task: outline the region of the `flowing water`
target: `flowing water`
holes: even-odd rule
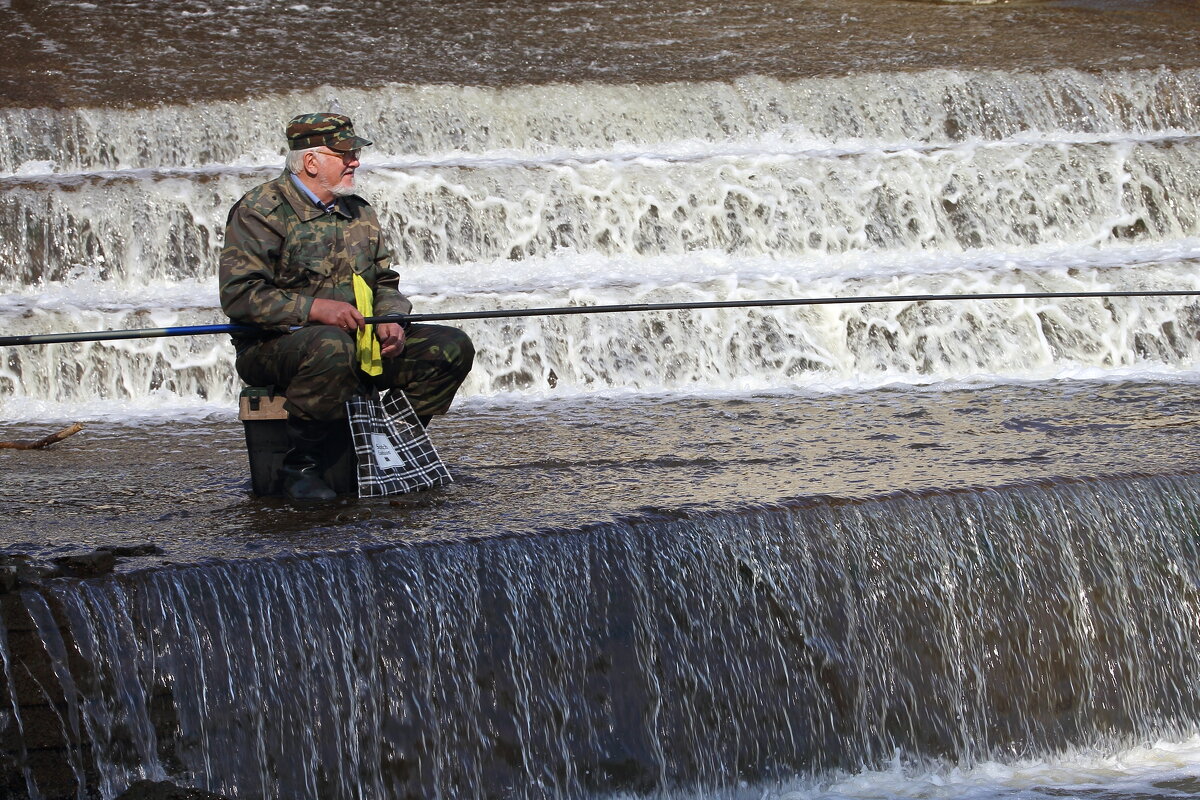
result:
[[[77,419],[86,430],[47,451],[0,450],[0,545],[9,563],[46,564],[99,547],[124,548],[114,574],[25,585],[0,602],[2,791],[17,797],[115,797],[137,778],[167,779],[241,798],[559,797],[783,798],[1174,798],[1200,794],[1198,443],[1200,303],[1193,297],[864,304],[531,318],[464,323],[480,354],[455,409],[432,433],[457,483],[429,493],[310,509],[250,495],[229,342],[216,336],[11,348],[0,351],[0,440],[35,438]],[[0,12],[0,330],[4,335],[221,323],[214,283],[226,212],[240,195],[280,170],[282,127],[297,112],[339,109],[369,138],[358,187],[379,211],[403,286],[421,312],[802,297],[1200,289],[1200,11],[1193,0],[850,0],[415,4],[367,0],[352,7],[272,1],[1,2]]]

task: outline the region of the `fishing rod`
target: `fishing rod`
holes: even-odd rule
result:
[[[1006,292],[963,294],[932,294],[832,297],[624,304],[513,309],[374,316],[366,317],[367,324],[475,320],[545,316],[558,316],[588,314],[826,305],[834,305],[975,300],[1030,300],[1135,297],[1176,297],[1200,295],[1200,290],[1129,290],[1124,291],[1050,292]],[[209,325],[88,332],[39,334],[0,337],[0,347],[31,345],[218,334],[252,334],[260,331],[259,327],[236,324],[214,324]]]

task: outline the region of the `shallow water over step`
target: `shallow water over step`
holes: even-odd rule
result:
[[[633,5],[616,0],[562,0],[553,4],[469,2],[412,5],[380,0],[363,0],[350,17],[337,4],[298,4],[268,0],[228,4],[142,0],[100,4],[55,0],[0,5],[0,103],[25,106],[146,104],[254,96],[267,91],[342,83],[376,86],[389,82],[501,85],[574,81],[655,83],[679,78],[721,80],[752,73],[785,76],[939,67],[972,69],[998,65],[1033,69],[1072,66],[1094,69],[1196,64],[1196,13],[1191,0],[1018,0],[978,3],[895,0],[808,0],[802,4],[742,0],[683,4],[661,0]],[[321,30],[321,59],[280,57],[311,47],[310,29]]]
[[[457,482],[443,489],[390,499],[344,499],[327,507],[307,508],[252,496],[241,424],[230,415],[140,424],[91,423],[83,432],[46,451],[0,450],[0,526],[3,552],[47,558],[102,546],[152,542],[164,550],[160,556],[129,559],[124,567],[369,546],[416,539],[453,540],[603,523],[623,516],[697,508],[716,509],[818,496],[852,498],[1133,473],[1180,473],[1200,465],[1200,386],[1190,383],[1084,382],[949,389],[901,388],[859,393],[585,398],[567,401],[473,402],[436,421],[430,433]],[[0,440],[38,438],[56,426],[0,425]]]

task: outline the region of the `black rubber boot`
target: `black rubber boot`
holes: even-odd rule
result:
[[[336,498],[336,493],[321,477],[321,455],[328,429],[326,422],[288,418],[287,431],[291,448],[285,456],[281,469],[284,491],[293,501],[327,501]]]

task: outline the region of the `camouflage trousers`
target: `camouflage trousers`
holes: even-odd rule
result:
[[[312,420],[333,420],[345,418],[345,400],[366,387],[404,390],[418,416],[444,414],[449,408],[455,393],[470,371],[474,356],[474,346],[466,334],[457,328],[438,325],[414,323],[408,326],[404,351],[398,356],[383,359],[383,374],[369,377],[358,368],[355,337],[335,327],[322,325],[306,326],[290,333],[251,343],[239,350],[235,364],[239,376],[250,386],[275,386],[287,397],[284,406],[292,416]]]

